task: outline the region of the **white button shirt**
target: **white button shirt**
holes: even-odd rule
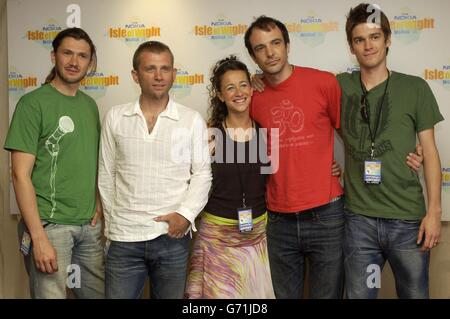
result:
[[[99,156],[99,173],[98,182],[105,215],[105,235],[109,240],[129,242],[150,240],[168,232],[168,223],[154,221],[155,217],[175,212],[179,213],[191,222],[192,229],[196,231],[194,222],[196,217],[206,204],[212,179],[206,125],[200,114],[170,99],[165,110],[160,113],[151,134],[149,134],[145,118],[140,107],[139,101],[113,107],[105,117],[102,128]]]

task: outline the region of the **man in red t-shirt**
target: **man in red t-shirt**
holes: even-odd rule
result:
[[[273,285],[277,298],[300,298],[303,290],[305,257],[308,257],[310,265],[309,284],[311,298],[342,298],[343,262],[342,244],[344,232],[344,220],[342,196],[343,192],[338,176],[332,176],[334,137],[334,130],[340,127],[340,104],[341,92],[338,82],[331,73],[292,65],[287,61],[290,45],[288,32],[284,24],[272,18],[261,16],[252,23],[245,34],[245,44],[251,56],[263,72],[265,88],[263,92],[254,92],[250,115],[263,127],[267,129],[278,136],[278,143],[268,142],[270,154],[278,153],[278,169],[268,178],[267,193],[267,204],[269,212],[267,231],[269,258]]]

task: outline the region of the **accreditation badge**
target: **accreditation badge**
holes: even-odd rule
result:
[[[31,250],[31,244],[32,242],[30,234],[25,230],[22,237],[21,241],[20,250],[24,256],[30,255],[29,254]]]
[[[381,182],[381,175],[382,163],[380,160],[376,160],[372,159],[373,160],[366,160],[364,163],[364,182],[367,184],[380,184]]]
[[[240,208],[237,210],[238,214],[238,221],[239,231],[242,232],[249,232],[253,230],[253,225],[252,210],[249,206],[245,208]]]

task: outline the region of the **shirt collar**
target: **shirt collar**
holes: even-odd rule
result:
[[[167,106],[165,110],[159,114],[162,117],[166,117],[176,121],[180,120],[179,119],[179,114],[178,109],[176,103],[170,98]],[[142,111],[140,107],[139,98],[138,98],[134,105],[125,112],[124,111],[124,115],[128,116],[139,115],[139,114],[143,115]]]
[[[168,104],[166,108],[160,115],[160,116],[167,117],[173,120],[178,121],[179,119],[179,114],[176,102],[174,102],[170,97],[169,100]]]

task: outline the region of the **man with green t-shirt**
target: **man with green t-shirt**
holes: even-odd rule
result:
[[[78,28],[70,28],[60,32],[52,42],[53,49],[51,56],[54,67],[41,87],[23,96],[17,104],[5,143],[4,148],[11,152],[13,182],[17,200],[22,217],[19,227],[19,237],[26,266],[30,279],[30,291],[32,298],[66,298],[66,288],[71,288],[77,298],[104,298],[104,264],[101,240],[101,206],[96,193],[97,163],[100,127],[98,109],[94,100],[79,90],[80,82],[86,75],[89,69],[95,69],[96,61],[95,47],[87,33]]]
[[[397,293],[400,298],[429,298],[428,274],[430,250],[437,245],[440,237],[441,199],[441,174],[439,155],[434,140],[434,125],[443,120],[432,92],[427,83],[421,78],[387,70],[386,59],[391,40],[391,32],[388,19],[377,5],[361,4],[350,10],[347,18],[346,29],[348,43],[360,66],[360,71],[337,75],[342,91],[341,129],[345,147],[345,204],[346,224],[344,250],[345,262],[346,291],[349,298],[376,298],[380,286],[377,278],[386,261],[390,263],[396,282]],[[418,176],[402,162],[415,143],[417,135],[423,148],[423,162],[428,201],[426,206]]]

